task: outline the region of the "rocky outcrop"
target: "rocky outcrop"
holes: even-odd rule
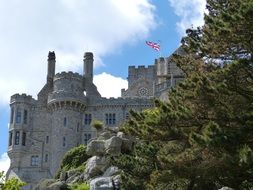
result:
[[[43,179],[43,180],[39,182],[39,184],[33,189],[36,190],[66,190],[68,189],[68,185],[65,182],[53,179]]]
[[[86,162],[85,171],[81,172],[77,170],[71,170],[66,172],[62,171],[58,180],[46,180],[41,182],[35,190],[56,190],[70,186],[75,183],[79,182],[88,182],[90,185],[90,190],[116,190],[120,188],[120,172],[118,168],[111,165],[110,160],[114,157],[126,152],[132,151],[134,139],[127,136],[117,130],[103,130],[97,138],[92,140],[87,146],[87,154],[91,156]]]
[[[87,152],[91,157],[88,161],[86,165],[86,170],[83,178],[90,181],[90,190],[112,190],[119,189],[120,185],[120,172],[118,168],[114,166],[110,165],[110,159],[121,154],[122,152],[131,151],[134,143],[133,139],[127,138],[122,132],[112,131],[105,131],[100,134],[98,138],[90,142],[87,148]]]

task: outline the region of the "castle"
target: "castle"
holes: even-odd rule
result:
[[[29,190],[42,178],[53,178],[59,168],[61,160],[66,151],[81,144],[87,144],[90,139],[96,136],[96,130],[91,125],[92,120],[101,120],[106,127],[114,127],[119,126],[129,117],[129,110],[141,111],[141,110],[153,107],[153,97],[165,99],[169,88],[175,85],[183,79],[183,73],[175,64],[171,62],[169,57],[156,59],[155,64],[147,67],[141,66],[137,68],[133,66],[129,66],[128,79],[128,90],[122,89],[120,98],[102,98],[93,82],[93,55],[90,51],[84,54],[83,65],[83,75],[71,72],[63,72],[55,74],[55,68],[56,60],[54,52],[49,52],[48,57],[48,61],[47,82],[38,94],[37,100],[26,94],[14,94],[10,100],[10,117],[8,154],[11,160],[11,164],[6,177],[16,176],[28,184],[25,189]]]

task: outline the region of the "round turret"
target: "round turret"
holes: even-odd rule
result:
[[[52,106],[57,106],[62,104],[66,105],[67,104],[74,105],[74,107],[78,106],[85,106],[86,102],[86,99],[84,94],[83,83],[83,77],[77,73],[69,72],[63,72],[55,75],[53,83],[53,92],[49,94],[48,101],[48,106],[51,107],[53,103],[54,105]]]
[[[53,92],[49,94],[48,99],[48,107],[50,111],[51,109],[52,126],[51,130],[52,134],[51,147],[51,156],[52,154],[50,165],[51,173],[55,173],[59,167],[61,161],[57,158],[60,158],[64,155],[66,151],[74,147],[78,144],[80,136],[79,129],[82,123],[82,114],[86,107],[86,98],[84,94],[83,81],[84,81],[83,77],[77,73],[69,72],[63,72],[55,75],[53,81]]]

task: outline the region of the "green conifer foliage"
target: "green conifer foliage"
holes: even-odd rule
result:
[[[236,189],[253,189],[253,84],[253,0],[207,0],[207,8],[209,12],[205,17],[205,25],[200,28],[187,30],[187,36],[182,39],[182,47],[186,54],[182,55],[175,55],[173,59],[185,73],[186,79],[175,88],[170,90],[168,102],[155,101],[155,108],[140,113],[132,112],[129,120],[122,129],[126,134],[136,137],[137,141],[133,153],[123,155],[114,161],[123,171],[123,189],[156,189],[185,189],[189,190],[216,189],[226,186]]]

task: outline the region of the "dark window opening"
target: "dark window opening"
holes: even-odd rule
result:
[[[21,123],[21,109],[18,108],[17,110],[16,117],[16,123]]]
[[[16,131],[15,134],[15,145],[19,145],[20,136],[20,132],[18,131]]]
[[[129,118],[129,113],[128,114],[127,112],[125,117],[127,121]]]
[[[13,123],[14,113],[14,108],[12,106],[11,110],[11,114],[10,123]]]
[[[48,162],[48,154],[46,154],[45,157],[45,162]]]
[[[26,144],[26,133],[24,131],[22,134],[22,145],[25,146]]]
[[[27,124],[27,118],[28,114],[27,110],[24,110],[24,114],[23,123],[26,124]]]
[[[77,132],[79,132],[80,123],[78,121],[77,126]]]
[[[49,136],[46,136],[46,144],[48,144],[49,140]]]
[[[116,122],[116,114],[114,113],[108,113],[104,116],[106,116],[106,124],[109,125],[114,125]]]
[[[92,115],[90,114],[85,114],[84,124],[86,125],[90,125],[92,120]]]
[[[89,140],[91,139],[91,134],[89,133],[85,133],[84,136],[84,142],[87,146]]]
[[[66,139],[67,138],[63,137],[63,147],[67,146],[66,145]]]
[[[11,132],[9,132],[9,146],[13,145],[12,144],[12,141],[13,133]]]
[[[68,118],[64,117],[64,126],[68,125],[67,124],[67,119]]]

